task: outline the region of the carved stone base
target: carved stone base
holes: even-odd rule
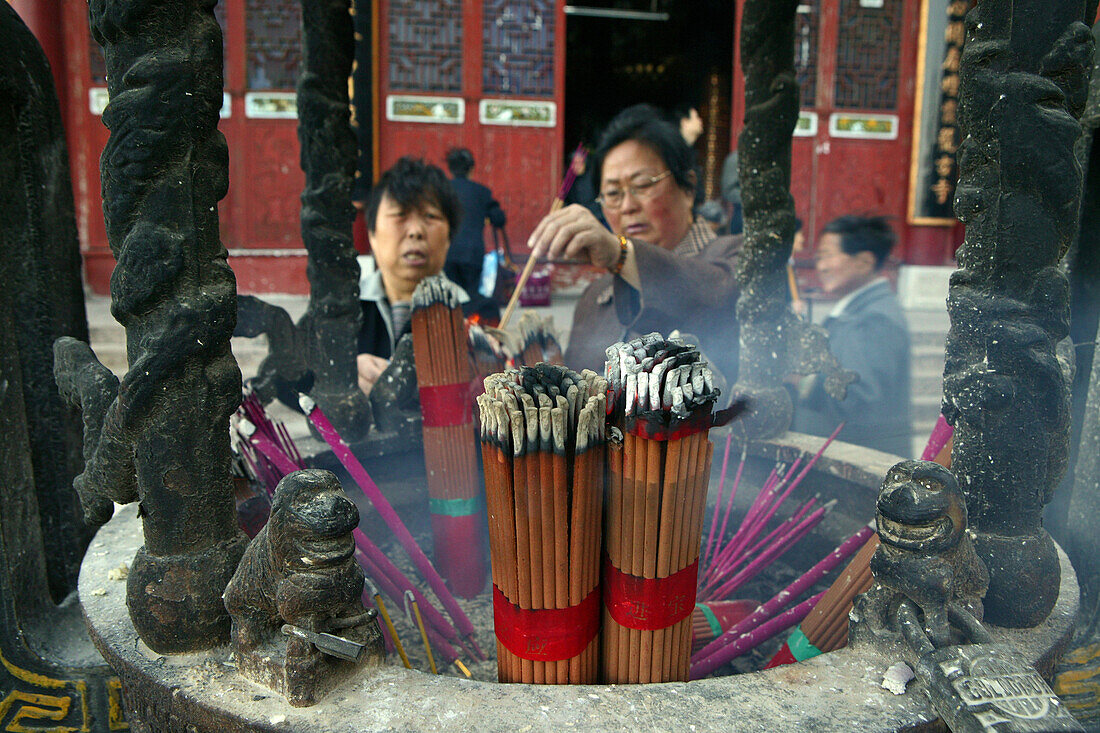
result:
[[[230,628],[230,619],[222,601],[222,594],[234,572],[249,539],[241,532],[231,539],[199,553],[162,557],[149,554],[144,545],[137,551],[127,578],[127,605],[138,633],[151,649],[162,654],[184,653],[207,649],[227,642]]]
[[[1059,561],[1056,546],[1047,531],[1041,528],[1038,534],[1022,536],[1002,536],[976,532],[972,536],[975,549],[989,570],[990,584],[984,601],[986,622],[1009,628],[1027,628],[1037,626],[1049,615],[1059,597]]]
[[[234,652],[233,657],[241,674],[251,681],[269,688],[284,696],[293,707],[304,707],[314,705],[335,687],[367,666],[380,663],[384,656],[382,637],[377,623],[373,622],[340,633],[346,638],[367,645],[369,650],[358,663],[322,654],[308,642],[297,638],[273,637],[253,652]]]

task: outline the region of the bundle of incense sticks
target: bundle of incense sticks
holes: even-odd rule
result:
[[[839,427],[824,443],[815,455],[803,466],[801,456],[788,467],[782,463],[776,464],[732,537],[722,545],[727,524],[747,456],[744,452],[725,509],[720,531],[715,535],[729,455],[729,440],[727,443],[711,527],[703,557],[703,566],[698,597],[703,600],[723,600],[789,550],[823,520],[835,504],[835,499],[816,509],[817,497],[809,498],[791,515],[764,535],[765,528],[820,458],[839,432]]]
[[[814,656],[841,648],[847,644],[850,612],[855,597],[869,589],[873,579],[869,565],[871,557],[879,544],[878,535],[871,535],[821,599],[768,663],[766,669],[807,659]]]
[[[494,591],[493,595],[499,681],[556,684],[595,683],[598,676],[600,514],[603,500],[605,424],[607,381],[593,372],[576,373],[562,367],[542,364],[487,377],[484,394],[479,399]]]
[[[872,535],[829,589],[819,605],[815,607],[769,662],[766,668],[792,663],[847,646],[849,618],[855,597],[869,589],[873,579],[869,564],[879,542],[877,535]],[[933,460],[950,469],[953,429],[941,415],[930,436],[921,456],[921,460]]]
[[[694,347],[653,334],[608,348],[606,369],[611,388],[611,424],[624,438],[609,448],[610,476],[605,530],[607,555],[603,571],[604,621],[602,652],[604,681],[612,683],[640,683],[687,680],[700,541],[712,450],[708,437],[718,393],[713,386],[711,370]]]
[[[555,365],[564,365],[563,353],[553,321],[552,316],[541,317],[533,311],[524,311],[521,315],[518,326],[520,334],[517,362],[526,365],[532,365],[542,362]]]
[[[423,422],[423,441],[436,564],[454,593],[465,598],[475,598],[484,587],[486,575],[481,528],[479,485],[477,474],[476,438],[473,429],[471,384],[472,376],[459,288],[441,275],[422,279],[413,294],[411,319],[414,354]]]
[[[709,674],[738,656],[754,648],[776,634],[802,621],[824,596],[827,591],[822,591],[794,607],[784,611],[792,602],[820,581],[844,560],[859,550],[874,533],[873,527],[865,526],[847,539],[801,576],[724,633],[693,654],[691,660],[691,679],[698,679]]]
[[[760,604],[757,600],[739,599],[741,600],[697,602],[692,613],[692,651],[699,649],[754,612]]]
[[[478,393],[482,393],[484,379],[490,375],[502,372],[511,365],[512,356],[505,344],[490,334],[478,323],[467,323],[468,345],[473,372],[474,386]]]

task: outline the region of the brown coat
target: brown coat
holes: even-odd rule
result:
[[[619,277],[608,274],[595,281],[584,291],[576,307],[565,358],[566,364],[576,370],[587,368],[603,373],[606,347],[616,342],[654,331],[666,336],[675,329],[697,336],[704,353],[732,385],[736,380],[739,350],[739,330],[735,312],[739,289],[735,280],[737,257],[742,245],[742,236],[720,236],[707,244],[697,255],[685,256],[642,242],[634,242],[642,290],[636,290]]]

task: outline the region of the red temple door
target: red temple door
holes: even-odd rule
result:
[[[491,187],[508,216],[507,229],[513,242],[522,243],[549,207],[562,175],[565,28],[564,4],[555,0],[417,0],[407,1],[381,0],[379,7],[379,73],[378,169],[390,167],[401,155],[417,155],[444,168],[445,151],[454,146],[469,147],[477,163],[470,177]]]
[[[803,221],[806,238],[811,245],[823,225],[836,216],[847,214],[881,214],[893,216],[900,237],[896,257],[905,259],[907,236],[906,221],[913,106],[913,65],[916,54],[919,0],[808,0],[799,6],[796,22],[796,70],[801,90],[801,114],[793,145],[791,187],[797,214]],[[743,126],[744,82],[738,62],[733,95],[733,131],[736,135]]]
[[[294,88],[300,55],[300,0],[229,0],[214,7],[223,31],[224,89],[220,126],[229,146],[229,193],[219,206],[221,239],[228,249],[241,292],[306,292],[305,255],[299,233],[299,197],[305,180],[298,163],[297,120]],[[63,20],[68,80],[67,124],[72,131],[71,160],[81,242],[87,281],[95,292],[106,293],[114,263],[105,234],[100,195],[99,159],[109,135],[100,118],[107,101],[106,72],[101,50],[90,35],[86,3],[65,3]]]

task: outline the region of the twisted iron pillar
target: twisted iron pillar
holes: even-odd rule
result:
[[[957,254],[960,269],[952,275],[948,303],[951,327],[947,338],[943,412],[955,428],[952,467],[965,493],[975,548],[989,569],[991,584],[985,602],[987,620],[1002,626],[1030,627],[1045,619],[1058,597],[1058,560],[1054,544],[1042,524],[1042,513],[1066,467],[1070,418],[1067,374],[1055,348],[1068,333],[1069,297],[1067,280],[1059,265],[1076,232],[1081,193],[1081,168],[1073,149],[1082,131],[1078,120],[1085,103],[1093,41],[1083,22],[1084,2],[1049,3],[1042,0],[984,0],[967,15],[967,37],[960,69],[960,121],[965,137],[959,151],[960,177],[954,212],[966,225],[966,239]]]
[[[230,483],[228,418],[240,400],[241,376],[229,346],[236,313],[235,280],[219,238],[217,204],[228,188],[226,143],[217,126],[222,94],[222,36],[213,12],[214,0],[90,0],[93,36],[104,47],[110,100],[102,118],[111,133],[100,162],[107,236],[117,263],[111,282],[113,315],[126,329],[129,370],[119,385],[82,343],[63,339],[55,346],[55,372],[62,392],[84,409],[86,468],[76,483],[87,513],[100,522],[110,515],[104,498],[123,503],[139,499],[145,542],[135,557],[127,579],[127,606],[136,630],[150,648],[164,654],[204,649],[226,641],[230,623],[220,597],[242,554],[247,539],[237,528]]]
[[[798,118],[799,94],[794,69],[794,21],[798,0],[747,0],[743,9],[741,32],[741,61],[745,77],[745,125],[738,139],[738,147],[744,218],[744,242],[736,274],[741,293],[735,310],[740,324],[741,349],[738,382],[732,391],[749,396],[749,409],[738,423],[749,438],[773,438],[789,429],[793,405],[781,382],[787,372],[789,331],[793,321],[786,299],[786,266],[791,254],[795,227],[794,203],[790,191],[792,133]]]
[[[371,423],[370,404],[359,389],[355,357],[362,315],[358,294],[359,269],[352,237],[353,210],[351,195],[357,157],[357,141],[350,123],[348,83],[354,54],[353,24],[349,0],[302,0],[303,60],[297,90],[301,164],[306,176],[301,209],[302,238],[308,253],[307,276],[310,283],[310,298],[306,317],[307,362],[315,377],[311,395],[349,443],[365,438]]]

